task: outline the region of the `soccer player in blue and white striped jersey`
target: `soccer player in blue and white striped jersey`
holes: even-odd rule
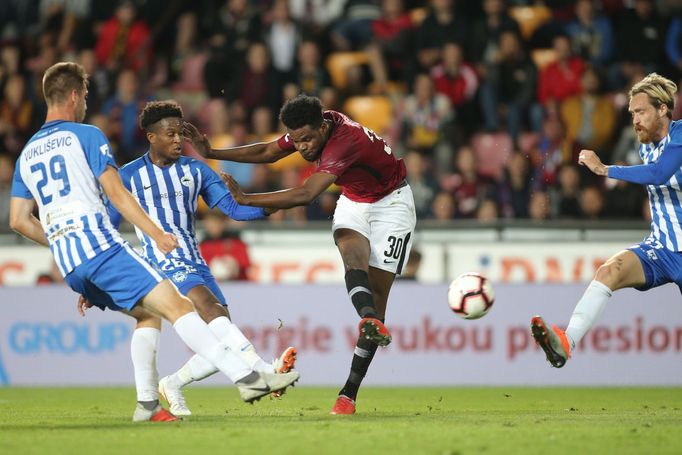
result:
[[[675,283],[682,289],[682,170],[682,122],[671,120],[677,88],[675,83],[653,72],[633,86],[629,94],[629,110],[635,132],[640,142],[639,154],[644,164],[633,166],[605,166],[593,150],[581,150],[578,162],[598,175],[645,185],[648,192],[652,218],[650,235],[641,243],[621,251],[613,256],[597,270],[595,277],[576,306],[565,332],[555,326],[550,328],[541,317],[535,316],[531,322],[531,332],[553,366],[559,368],[564,365],[576,345],[594,324],[614,291],[625,288],[633,288],[643,291],[668,283]]]
[[[195,223],[199,195],[212,208],[216,207],[233,219],[242,221],[262,218],[275,210],[243,206],[236,203],[221,178],[206,164],[193,158],[182,156],[183,132],[188,133],[187,140],[201,136],[192,124],[185,124],[181,107],[174,100],[148,102],[140,114],[139,125],[146,133],[150,149],[141,157],[122,167],[120,171],[123,184],[155,222],[177,237],[179,246],[168,254],[159,248],[145,232],[135,228],[146,258],[164,272],[180,291],[194,303],[196,310],[222,342],[240,356],[249,367],[256,371],[267,373],[284,373],[293,368],[296,350],[290,346],[273,364],[265,363],[237,326],[230,321],[225,298],[199,251],[195,230]],[[161,322],[157,317],[150,315],[139,321],[131,342],[138,398],[158,388],[169,403],[172,414],[183,416],[191,415],[180,389],[194,380],[200,380],[219,371],[215,367],[197,354],[177,372],[158,381],[155,363],[155,349],[150,348],[159,344]],[[113,224],[118,227],[121,216],[111,204],[109,209]]]
[[[10,224],[13,229],[36,243],[49,246],[66,282],[77,292],[103,309],[107,307],[137,317],[140,312],[155,314],[168,320],[188,347],[205,358],[236,383],[243,400],[250,402],[276,390],[280,390],[297,380],[299,374],[278,375],[255,372],[232,351],[223,344],[193,309],[192,303],[127,244],[113,227],[104,204],[105,196],[126,219],[142,230],[161,251],[168,254],[178,246],[177,236],[163,231],[142,209],[122,183],[106,137],[95,127],[80,124],[85,116],[87,89],[87,76],[82,66],[74,63],[58,63],[47,69],[43,78],[43,91],[48,107],[46,122],[27,144],[17,160],[10,205]],[[138,404],[133,420],[173,420],[173,415],[165,415],[157,400]],[[40,220],[32,214],[37,200]]]

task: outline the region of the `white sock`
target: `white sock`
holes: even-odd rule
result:
[[[576,345],[592,327],[604,309],[608,300],[612,295],[613,291],[601,282],[593,280],[588,287],[580,300],[574,310],[568,326],[565,332],[573,349]]]
[[[202,320],[196,312],[189,312],[176,320],[173,326],[176,331],[185,344],[193,351],[211,363],[234,382],[244,378],[252,373],[252,369],[237,355],[229,348],[221,343]]]
[[[151,401],[158,400],[159,396],[158,391],[158,373],[156,361],[160,338],[160,330],[149,327],[142,327],[134,330],[131,340],[131,353],[138,401]]]
[[[226,317],[222,316],[214,319],[207,324],[216,337],[233,351],[252,369],[259,372],[271,373],[275,372],[273,366],[262,359],[258,354],[255,348],[252,344],[244,335],[239,328]]]
[[[202,380],[220,371],[215,366],[199,355],[195,354],[177,371],[169,376],[168,379],[174,387],[181,388],[193,382]]]

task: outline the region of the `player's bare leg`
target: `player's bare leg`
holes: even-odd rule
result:
[[[162,317],[172,323],[174,328],[185,344],[196,353],[207,360],[233,381],[238,387],[242,399],[247,402],[252,402],[274,391],[282,390],[298,380],[300,374],[293,372],[279,375],[255,372],[244,363],[238,355],[221,343],[193,309],[191,301],[178,293],[177,289],[168,280],[164,280],[142,299],[138,305],[149,312]]]
[[[533,317],[531,321],[531,332],[536,341],[545,353],[548,361],[554,367],[561,368],[571,356],[571,352],[584,336],[593,326],[605,307],[613,292],[618,289],[643,286],[646,281],[645,274],[638,256],[630,250],[624,250],[613,256],[597,270],[594,280],[590,284],[575,308],[565,332],[556,326],[549,327],[542,317],[538,316]]]

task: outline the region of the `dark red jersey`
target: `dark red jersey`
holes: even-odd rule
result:
[[[381,137],[341,113],[332,110],[323,112],[324,119],[331,121],[331,132],[317,162],[316,172],[326,172],[337,176],[335,183],[342,188],[343,195],[356,202],[376,202],[391,192],[406,178],[406,169],[402,159],[396,159],[390,148]],[[293,143],[286,140],[284,135],[277,143],[284,150],[294,150]]]

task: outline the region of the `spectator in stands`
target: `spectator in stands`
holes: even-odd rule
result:
[[[428,156],[433,155],[434,149],[441,138],[441,134],[446,124],[452,120],[452,112],[449,99],[445,95],[435,92],[431,78],[428,74],[421,74],[416,77],[414,84],[414,93],[406,96],[397,110],[397,131],[395,136],[397,140],[392,141],[393,145],[403,144],[408,149],[416,150]]]
[[[235,62],[245,62],[248,48],[253,43],[261,40],[261,18],[256,9],[246,0],[225,0],[222,7],[212,15],[209,27],[209,57],[204,69],[204,78],[209,97],[214,98],[222,96],[229,92],[229,88],[235,86],[235,81],[239,74],[240,65],[235,65]]]
[[[514,142],[517,142],[520,133],[524,124],[524,119],[530,115],[530,109],[533,102],[537,78],[537,73],[535,67],[524,51],[519,37],[514,31],[504,31],[500,36],[500,49],[498,60],[486,69],[486,78],[482,83],[480,91],[481,105],[485,127],[489,131],[498,131],[501,122],[500,115],[501,107],[506,113],[507,129]]]
[[[550,199],[551,205],[550,212],[553,218],[571,218],[576,219],[581,216],[580,195],[580,172],[574,163],[568,163],[559,167],[558,177],[557,181],[559,185],[555,185],[550,191]]]
[[[455,214],[455,204],[453,196],[449,192],[441,191],[434,198],[431,204],[431,218],[439,222],[444,223],[452,221]]]
[[[72,49],[76,35],[79,29],[86,26],[89,18],[91,2],[90,0],[73,1],[65,0],[40,0],[40,16],[44,31],[50,32],[55,38],[56,47],[61,53]]]
[[[0,101],[0,148],[3,152],[8,153],[14,157],[18,156],[26,141],[32,136],[40,121],[39,113],[37,113],[32,102],[26,96],[26,85],[24,77],[19,74],[13,74],[8,79],[4,87],[2,99]]]
[[[109,75],[106,70],[99,66],[93,49],[85,48],[80,51],[79,56],[79,62],[84,68],[86,72],[89,76],[88,81],[88,95],[86,100],[87,106],[86,115],[91,116],[100,112],[102,105],[107,98],[110,92],[111,86]]]
[[[550,116],[544,119],[542,133],[538,144],[531,152],[531,159],[535,170],[534,181],[534,189],[539,190],[544,190],[555,183],[558,170],[561,165],[565,163],[575,162],[577,158],[578,149],[575,144],[566,139],[564,127],[559,117],[555,116]]]
[[[415,204],[415,208],[418,219],[427,216],[431,209],[431,202],[438,191],[438,187],[437,183],[429,171],[429,163],[422,154],[414,151],[408,151],[404,158],[407,174],[407,179],[412,189]]]
[[[537,99],[543,109],[545,115],[557,115],[559,104],[568,97],[579,95],[581,91],[581,77],[585,67],[585,62],[579,57],[572,54],[569,38],[565,35],[558,35],[553,40],[553,48],[557,56],[557,60],[547,65],[540,73],[537,91]],[[540,117],[544,114],[541,113],[535,117]]]
[[[172,84],[172,91],[193,94],[205,91],[203,76],[204,67],[209,56],[200,44],[199,20],[196,13],[188,11],[180,15],[177,21],[177,33],[175,37],[174,47],[170,56],[169,73],[168,79]]]
[[[604,197],[601,190],[595,186],[588,186],[582,191],[580,201],[582,214],[582,218],[596,220],[601,218],[604,207]]]
[[[409,72],[411,68],[411,57],[414,52],[412,45],[412,39],[414,35],[414,26],[411,16],[404,8],[403,0],[382,0],[382,15],[372,22],[372,39],[366,50],[369,57],[369,64],[374,84],[373,88],[376,93],[386,93],[389,81],[396,82],[409,82]]]
[[[278,82],[278,86],[281,87],[288,83],[294,82],[297,57],[297,53],[302,37],[302,31],[298,22],[292,19],[287,0],[274,0],[270,13],[271,21],[265,31],[265,42],[272,60],[272,66]]]
[[[327,49],[328,28],[342,16],[347,0],[289,0],[289,7],[292,17],[302,25],[305,37],[317,41],[323,49]]]
[[[442,63],[434,67],[430,73],[436,91],[448,97],[454,110],[457,122],[468,135],[474,130],[478,122],[477,110],[475,101],[479,85],[478,77],[472,65],[464,61],[463,50],[458,43],[453,42],[445,44],[442,51]]]
[[[14,160],[5,154],[0,154],[0,226],[9,226],[9,210],[11,195],[11,189],[14,171]]]
[[[666,25],[664,20],[657,11],[653,0],[635,0],[633,9],[626,9],[618,22],[617,33],[616,62],[612,65],[611,80],[612,89],[620,89],[638,73],[642,72],[646,74],[660,70],[665,58],[665,52],[664,41]]]
[[[317,197],[312,203],[305,207],[305,211],[306,219],[311,221],[318,220],[332,220],[333,216],[339,196],[339,193],[335,191],[326,190]]]
[[[483,0],[483,4],[484,16],[476,20],[472,28],[472,34],[471,45],[472,47],[471,58],[475,65],[478,72],[485,78],[487,67],[495,63],[498,57],[499,51],[500,36],[503,32],[508,31],[514,32],[520,36],[520,31],[518,23],[508,15],[507,6],[505,0]]]
[[[321,96],[324,90],[332,85],[329,74],[321,61],[319,47],[316,42],[308,40],[303,40],[298,48],[297,55],[297,67],[294,78],[297,89],[293,94],[294,98],[300,92],[315,96]],[[330,105],[325,104],[328,109]]]
[[[577,143],[580,147],[597,151],[600,154],[605,154],[613,139],[616,120],[616,112],[612,100],[601,93],[601,77],[594,67],[588,66],[583,73],[581,80],[582,91],[580,95],[569,98],[562,102],[560,108],[561,117],[566,128],[566,139]]]
[[[496,194],[495,183],[490,179],[481,175],[478,171],[478,163],[475,151],[469,146],[463,146],[457,151],[456,160],[456,173],[441,178],[441,189],[448,192],[453,195],[455,204],[455,218],[474,218],[481,202],[485,199],[491,198],[495,198]]]
[[[468,52],[470,35],[468,21],[456,11],[454,0],[431,0],[431,9],[429,13],[417,29],[415,37],[417,60],[420,70],[427,71],[441,60],[441,51],[445,42],[459,42]]]
[[[148,69],[153,55],[152,41],[148,25],[143,21],[136,18],[137,12],[135,4],[132,0],[120,0],[113,16],[103,24],[95,49],[98,63],[110,71],[115,72],[122,68],[130,68],[137,72],[143,69]]]
[[[247,245],[240,238],[238,230],[230,229],[226,219],[221,211],[211,210],[206,215],[203,221],[205,237],[199,244],[200,252],[217,281],[245,281],[249,279],[248,275],[251,263]]]
[[[139,91],[139,82],[136,73],[130,69],[125,69],[118,74],[115,94],[102,105],[102,113],[108,116],[110,124],[110,139],[115,149],[117,162],[121,165],[133,160],[145,153],[147,146],[146,138],[143,131],[139,128],[138,121],[139,113],[149,99],[142,95]]]
[[[331,29],[330,36],[334,50],[339,51],[350,51],[363,49],[370,43],[372,36],[372,21],[380,17],[381,11],[378,0],[347,0],[345,6],[343,14]]]
[[[529,201],[529,206],[528,210],[530,219],[536,221],[541,221],[549,219],[550,215],[550,201],[546,192],[542,191],[535,191],[531,193]]]
[[[263,43],[257,42],[250,45],[248,49],[245,67],[236,78],[235,83],[228,95],[230,100],[238,100],[245,109],[247,117],[250,117],[255,108],[261,106],[266,106],[274,110],[280,105],[281,89],[277,77],[270,64],[270,59],[267,48]]]
[[[505,167],[502,180],[498,188],[498,199],[501,213],[504,218],[529,218],[528,207],[532,184],[531,180],[533,175],[528,157],[523,152],[515,151],[510,156]]]
[[[611,62],[614,51],[614,40],[612,26],[609,18],[597,12],[594,0],[577,0],[575,6],[575,19],[566,25],[566,31],[570,37],[573,48],[577,55],[586,61],[596,66],[603,67]]]
[[[491,198],[485,198],[480,202],[475,216],[476,220],[482,223],[489,223],[497,221],[499,219],[499,215],[498,206],[495,200]]]
[[[602,215],[607,218],[618,219],[638,219],[642,218],[642,204],[648,205],[648,199],[646,196],[646,192],[642,190],[641,186],[633,184],[623,180],[615,179],[606,179],[606,191],[604,195],[604,210]],[[616,161],[611,161],[616,165],[629,165],[628,163]],[[638,164],[642,164],[640,159]]]

